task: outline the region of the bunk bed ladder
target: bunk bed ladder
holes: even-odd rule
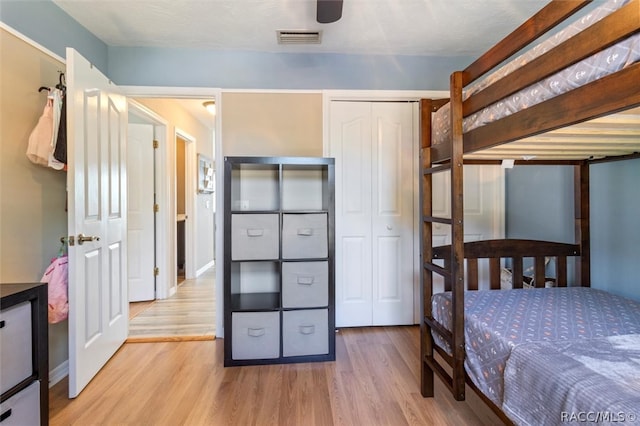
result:
[[[423,308],[421,326],[421,392],[423,396],[434,396],[434,371],[452,391],[455,400],[465,400],[464,343],[464,271],[463,196],[462,189],[463,183],[462,108],[451,108],[452,124],[459,123],[452,126],[452,135],[453,141],[450,161],[434,165],[432,161],[431,144],[431,114],[447,100],[421,100],[421,129],[422,133],[421,158],[422,173],[421,186],[422,219],[421,234],[422,247],[421,294]],[[452,292],[453,328],[450,332],[440,325],[433,319],[431,308],[431,297],[433,293],[433,273],[440,274],[444,278],[445,290]],[[451,218],[433,217],[433,174],[447,172],[451,177]],[[452,239],[450,260],[441,267],[433,262],[433,223],[450,225]],[[458,72],[452,74],[452,105],[462,98],[462,74]],[[432,333],[437,333],[451,347],[451,355],[435,347]],[[447,373],[434,359],[434,349],[445,359],[452,369],[451,374]]]

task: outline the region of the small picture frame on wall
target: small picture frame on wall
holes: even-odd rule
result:
[[[198,154],[198,193],[213,193],[215,188],[215,176],[214,163],[212,159],[202,154]]]

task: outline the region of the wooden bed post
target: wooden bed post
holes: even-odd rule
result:
[[[589,196],[589,175],[590,167],[588,162],[584,160],[581,164],[574,166],[574,189],[575,197],[574,201],[575,221],[575,242],[580,246],[580,255],[576,260],[576,267],[575,276],[576,284],[586,287],[590,287],[590,219]]]
[[[463,73],[459,71],[452,74],[450,83],[451,91],[451,132],[452,142],[451,165],[451,218],[452,222],[451,266],[452,299],[453,317],[453,360],[452,385],[453,395],[456,400],[465,400],[465,372],[464,367],[465,351],[464,328],[464,228],[463,221],[464,217],[463,202],[463,129],[462,122],[463,118],[462,103]]]
[[[421,182],[420,194],[421,216],[420,239],[422,245],[420,262],[421,266],[420,285],[421,310],[420,315],[421,340],[420,344],[421,388],[422,397],[434,397],[434,372],[426,363],[426,358],[433,358],[433,338],[425,320],[426,316],[431,317],[431,297],[433,293],[433,273],[423,267],[425,261],[429,261],[433,258],[432,223],[423,219],[427,216],[432,216],[432,174],[423,172],[426,168],[431,168],[432,164],[430,147],[432,139],[431,126],[433,103],[431,99],[421,99],[420,104],[421,124],[420,133],[421,141],[420,158]]]

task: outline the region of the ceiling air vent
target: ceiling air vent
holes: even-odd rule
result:
[[[295,30],[277,30],[277,34],[278,44],[321,44],[321,31]]]

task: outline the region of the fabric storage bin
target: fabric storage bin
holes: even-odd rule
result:
[[[40,382],[36,381],[4,402],[0,403],[0,415],[2,426],[13,426],[40,425],[41,421],[40,416]]]
[[[0,321],[4,322],[0,330],[0,358],[2,361],[0,364],[0,384],[1,392],[3,393],[32,375],[33,371],[32,364],[32,334],[31,311],[31,302],[25,301],[0,312]]]
[[[329,352],[328,335],[328,309],[317,309],[315,310],[305,310],[283,311],[283,356],[287,357],[292,356],[297,356],[326,354]]]
[[[304,307],[319,307],[328,305],[328,261],[319,261],[317,262],[283,262],[282,267],[282,299],[283,307],[287,308]]]
[[[280,323],[279,312],[232,312],[232,359],[236,360],[251,359],[261,359],[278,358],[280,355]]]
[[[327,258],[328,252],[327,215],[322,213],[308,213],[303,214],[283,214],[282,237],[282,255],[284,259],[323,258]]]
[[[279,255],[279,214],[233,214],[231,217],[231,260],[245,260],[278,259]]]

